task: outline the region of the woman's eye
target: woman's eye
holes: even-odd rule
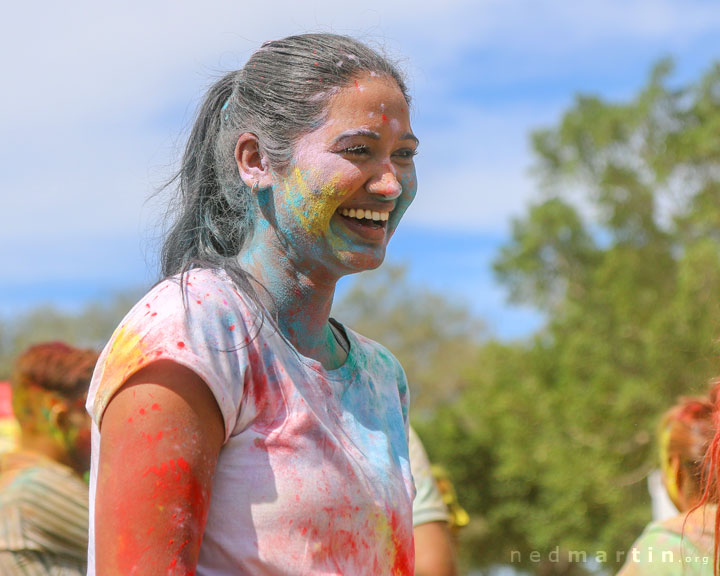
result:
[[[402,149],[395,152],[394,155],[403,159],[411,159],[418,154],[418,151],[414,149],[409,148],[407,149]]]
[[[369,153],[369,148],[365,145],[358,145],[354,146],[351,146],[344,149],[342,151],[343,154],[356,155],[363,155]]]

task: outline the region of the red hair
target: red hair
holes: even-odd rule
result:
[[[720,488],[717,481],[720,477],[720,377],[712,382],[712,388],[709,394],[709,398],[713,407],[712,418],[712,424],[713,436],[704,459],[706,472],[703,479],[704,491],[701,500],[696,509],[710,502],[717,502]],[[720,508],[715,513],[714,532],[713,573],[717,576],[719,567],[720,553]]]
[[[15,363],[11,384],[14,389],[22,387],[37,386],[43,389],[55,392],[67,399],[73,400],[82,396],[87,392],[94,368],[98,358],[98,354],[95,350],[76,348],[62,342],[56,341],[38,344],[30,347],[20,354]]]
[[[713,415],[715,394],[714,389],[709,395],[702,397],[681,397],[676,404],[665,413],[660,421],[659,434],[661,446],[661,455],[663,467],[667,464],[667,460],[672,457],[678,457],[681,464],[688,473],[691,484],[690,488],[693,496],[698,496],[703,493],[704,480],[709,471],[705,457],[714,435]]]

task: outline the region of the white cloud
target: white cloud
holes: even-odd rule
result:
[[[509,54],[514,65],[501,71],[506,78],[553,78],[556,70],[585,58],[602,58],[602,48],[651,43],[679,50],[695,38],[720,29],[720,13],[711,2],[668,0],[613,0],[563,1],[505,0],[426,2],[368,0],[357,6],[332,0],[263,2],[165,0],[117,3],[80,0],[61,3],[14,2],[5,9],[0,38],[4,89],[0,93],[1,156],[0,187],[6,217],[0,231],[0,242],[28,241],[60,244],[71,236],[91,244],[99,237],[140,238],[158,213],[146,200],[161,179],[175,138],[209,79],[216,71],[239,66],[262,41],[312,29],[349,33],[388,45],[390,51],[405,56],[417,94],[416,127],[423,141],[419,160],[420,195],[408,215],[409,222],[432,227],[504,230],[510,215],[518,214],[535,189],[526,172],[530,160],[526,137],[528,129],[552,120],[559,111],[557,100],[538,105],[534,93],[512,93],[514,102],[485,105],[468,97],[460,105],[452,96],[463,78],[457,77],[456,60],[478,52],[484,55],[483,65],[501,67]],[[37,249],[35,268],[54,269]],[[479,64],[462,73],[480,75],[484,71]]]
[[[421,137],[420,153],[417,160],[419,190],[417,198],[405,217],[413,224],[443,229],[496,233],[506,231],[511,217],[520,215],[529,201],[537,195],[537,186],[530,174],[532,160],[529,148],[529,130],[550,124],[559,112],[553,106],[533,107],[510,105],[486,111],[466,104],[446,107],[443,115],[446,119],[442,126],[435,126],[426,133],[415,128]]]

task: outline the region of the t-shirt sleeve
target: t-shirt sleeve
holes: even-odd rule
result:
[[[96,424],[100,426],[104,412],[113,396],[135,372],[159,360],[169,360],[186,367],[198,375],[210,389],[223,415],[227,440],[235,427],[243,394],[244,377],[248,364],[248,345],[250,341],[248,322],[249,314],[245,301],[228,281],[222,281],[214,271],[206,270],[188,274],[182,288],[178,280],[169,279],[156,286],[131,310],[118,327],[101,355],[93,377],[88,397],[88,409]]]
[[[430,522],[449,522],[449,515],[433,476],[430,462],[422,444],[414,429],[410,428],[409,433],[409,449],[410,465],[416,489],[416,494],[413,504],[413,527]]]
[[[672,576],[678,574],[693,576],[711,575],[713,572],[711,558],[707,555],[701,554],[689,539],[685,539],[679,534],[666,530],[659,524],[651,524],[636,541],[628,552],[625,563],[617,576]]]

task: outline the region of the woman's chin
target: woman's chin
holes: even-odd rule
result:
[[[360,252],[357,251],[340,253],[338,259],[342,264],[343,268],[347,270],[346,274],[351,274],[366,271],[373,270],[379,267],[383,262],[385,258],[385,248],[378,247],[374,249]]]

